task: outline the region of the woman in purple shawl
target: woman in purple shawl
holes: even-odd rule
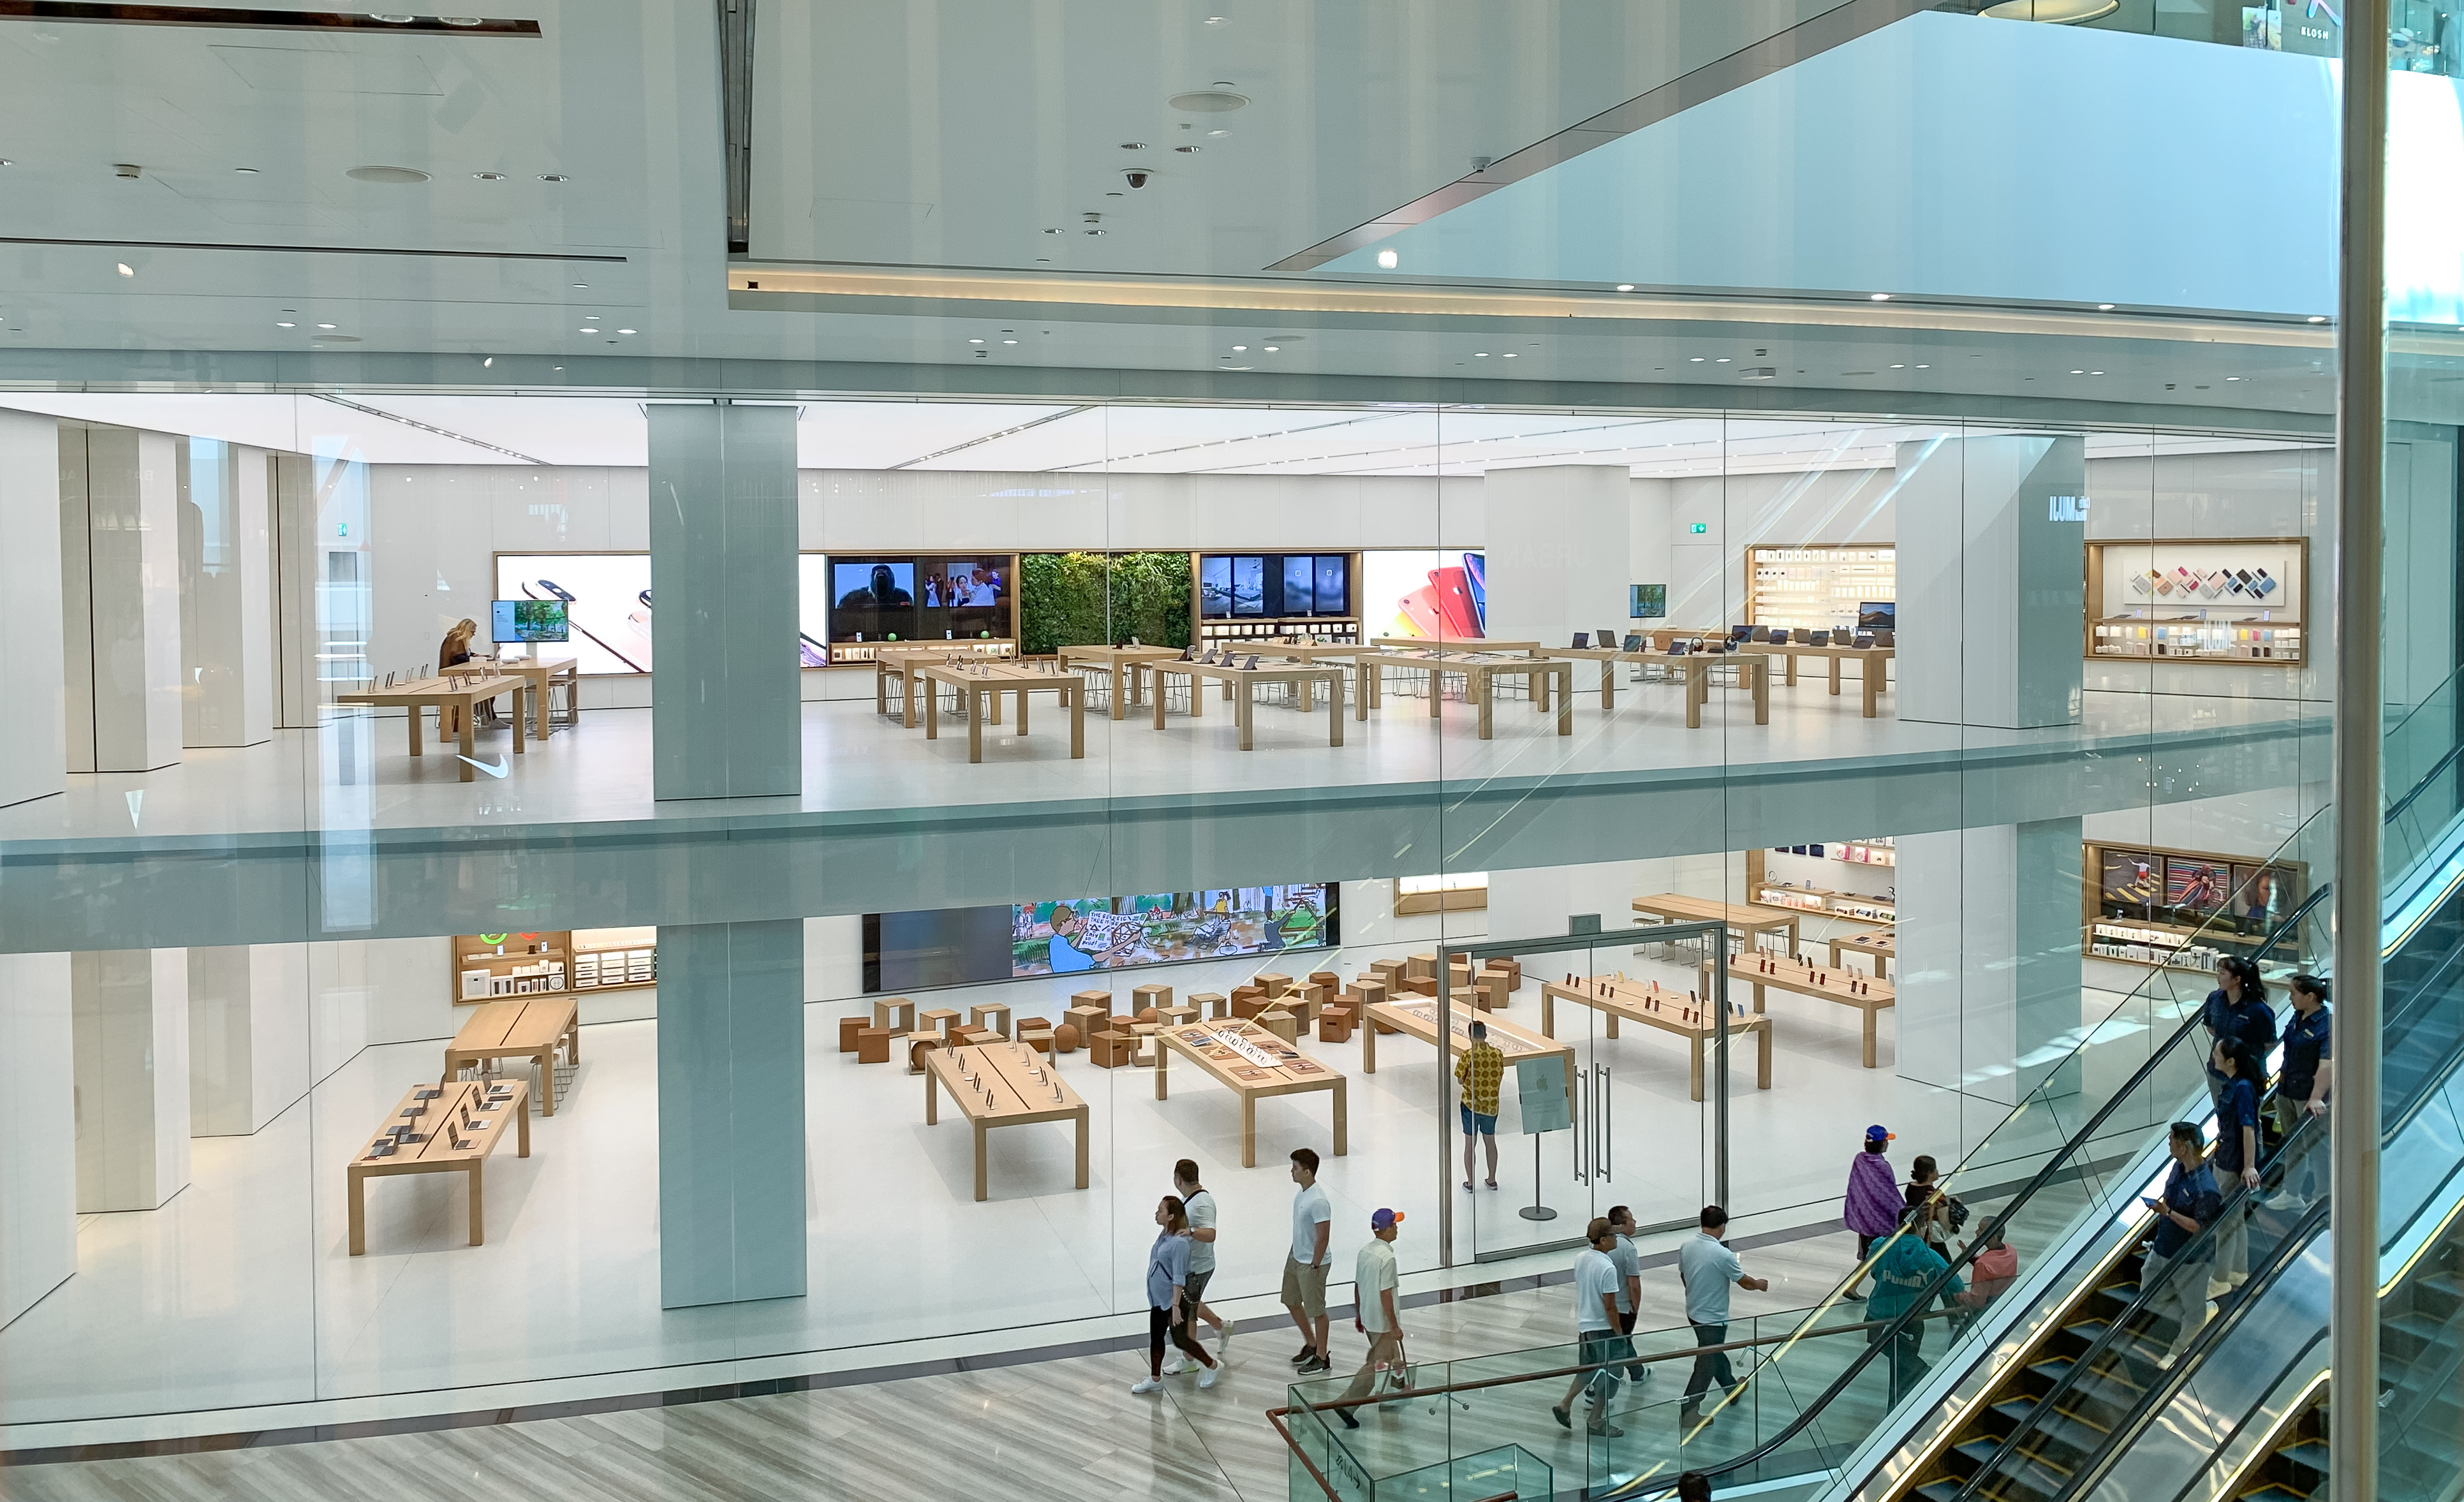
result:
[[[1894,1232],[1904,1205],[1896,1172],[1884,1155],[1893,1135],[1879,1123],[1868,1127],[1861,1152],[1852,1160],[1845,1195],[1844,1219],[1847,1228],[1858,1236],[1858,1260],[1861,1269],[1875,1242]],[[1863,1300],[1864,1294],[1857,1290],[1853,1284],[1844,1296],[1851,1300]]]

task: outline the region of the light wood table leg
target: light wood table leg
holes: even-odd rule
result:
[[[1333,1084],[1332,1093],[1332,1127],[1333,1156],[1348,1156],[1348,1099],[1347,1081],[1338,1075]]]
[[[1256,1167],[1256,1097],[1245,1091],[1242,1093],[1243,1163],[1243,1168]]]
[[[1133,663],[1122,663],[1111,672],[1110,718],[1116,721],[1124,719],[1129,704],[1136,701],[1138,679],[1138,665]]]
[[[1238,741],[1240,751],[1247,752],[1253,749],[1254,712],[1256,705],[1253,684],[1244,680],[1241,685],[1241,692],[1234,703],[1239,731]],[[1227,679],[1227,689],[1234,685]]]
[[[1691,1100],[1696,1103],[1703,1101],[1705,1085],[1705,1038],[1698,1033],[1691,1039],[1689,1082]]]
[[[530,1124],[527,1101],[521,1101],[516,1114],[517,1129],[518,1157],[525,1158],[530,1157]]]
[[[1190,713],[1193,718],[1201,718],[1204,696],[1203,685],[1206,680],[1201,674],[1194,672],[1188,674],[1189,686]],[[1161,712],[1159,699],[1157,724],[1161,724]]]
[[[925,1118],[927,1126],[937,1125],[937,1081],[935,1072],[929,1063],[924,1071]]]
[[[1483,673],[1468,673],[1464,674],[1467,694],[1472,695],[1477,700],[1477,737],[1484,740],[1492,739],[1492,721],[1494,674]]]
[[[1023,738],[1029,734],[1029,701],[1030,690],[1023,687],[1017,691],[1018,709],[1017,714],[1017,734]]]
[[[1544,984],[1541,997],[1541,1030],[1543,1035],[1553,1038],[1554,996]]]
[[[904,699],[903,710],[906,728],[913,728],[915,724],[915,698],[919,688],[927,696],[928,715],[935,698],[935,687],[930,680],[923,677],[911,665],[900,668],[904,682]]]
[[[925,702],[925,734],[928,740],[937,739],[938,721],[937,708],[938,702],[937,685],[926,679],[925,686],[927,696]],[[909,725],[913,728],[913,682],[911,678],[909,708],[910,717]]]
[[[1763,1014],[1766,1010],[1766,988],[1761,983],[1753,983],[1751,986],[1751,1010],[1756,1014]],[[1709,994],[1706,990],[1705,995]]]
[[[887,716],[887,685],[888,668],[886,664],[876,661],[876,716]]]
[[[1159,1101],[1168,1099],[1168,1063],[1171,1050],[1158,1032],[1155,1039],[1155,1098]]]
[[[423,756],[424,752],[423,740],[425,706],[413,703],[409,708],[407,716],[407,733],[408,754],[415,758]],[[440,723],[440,740],[444,731]]]
[[[1755,1030],[1758,1034],[1757,1087],[1760,1091],[1771,1089],[1772,1029],[1768,1021]]]
[[[1888,673],[1881,658],[1868,657],[1861,663],[1863,718],[1877,718],[1879,711],[1878,700]]]
[[[469,1243],[475,1246],[484,1244],[483,1180],[484,1161],[473,1160],[467,1171],[469,1203],[468,1209],[470,1230]]]
[[[992,689],[975,697],[971,708],[988,713],[992,724],[1001,725],[1001,696],[998,689]]]
[[[1299,710],[1305,714],[1310,712],[1313,706],[1313,698],[1314,679],[1303,677],[1296,680],[1299,696]]]
[[[967,691],[969,705],[968,722],[969,736],[969,759],[972,764],[982,761],[982,734],[985,718],[987,698],[997,708],[1000,696],[997,691],[987,695],[981,688],[971,684]]]
[[[1831,696],[1837,696],[1841,694],[1843,657],[1834,654],[1829,657],[1829,681],[1828,692]]]
[[[1614,707],[1617,658],[1611,657],[1602,660],[1600,668],[1600,690],[1604,714],[1613,711]]]
[[[1617,1013],[1603,1010],[1602,1015],[1605,1025],[1605,1037],[1614,1040],[1619,1036],[1618,1030],[1619,1019]]]
[[[1339,669],[1329,674],[1326,682],[1327,704],[1330,722],[1330,746],[1340,747],[1344,744],[1342,707],[1343,694],[1343,677]]]
[[[1573,734],[1573,670],[1570,664],[1550,671],[1545,676],[1556,679],[1556,696],[1557,735],[1570,738]]]
[[[1785,655],[1786,671],[1785,682],[1788,687],[1795,687],[1798,681],[1797,667],[1797,658],[1794,653]]]
[[[1868,1070],[1877,1069],[1877,1025],[1878,1009],[1871,1006],[1860,1007],[1862,1014],[1862,1067]]]
[[[531,696],[536,738],[544,742],[551,735],[549,709],[552,679],[544,673],[533,681]]]
[[[1688,730],[1701,728],[1703,706],[1707,698],[1708,668],[1706,662],[1689,661],[1685,668],[1684,693],[1686,724]]]
[[[363,1255],[365,1250],[365,1221],[364,1199],[367,1179],[355,1166],[348,1172],[348,1254],[352,1256]]]
[[[1064,685],[1063,696],[1067,701],[1070,718],[1070,754],[1073,759],[1083,759],[1085,755],[1085,741],[1084,687],[1083,683],[1074,688]],[[1119,692],[1116,682],[1113,696],[1117,702]]]
[[[1075,1148],[1076,1188],[1083,1190],[1089,1186],[1089,1110],[1083,1103],[1076,1114]]]
[[[974,1200],[983,1202],[988,1198],[985,1122],[980,1118],[971,1118],[974,1159]]]
[[[1363,1072],[1371,1074],[1376,1073],[1377,1027],[1364,1006],[1362,1010],[1360,1031],[1363,1055]]]
[[[554,1054],[551,1050],[531,1056],[539,1071],[543,1116],[552,1116],[556,1112],[557,1094],[554,1069]]]
[[[457,742],[462,760],[457,761],[459,780],[466,783],[473,781],[473,768],[471,761],[475,751],[475,703],[465,703],[459,710],[457,732]]]
[[[1429,717],[1434,720],[1439,719],[1442,687],[1442,674],[1437,667],[1432,666],[1427,670],[1429,711]]]
[[[1168,679],[1164,670],[1156,668],[1151,690],[1153,728],[1160,732],[1165,726],[1165,706]]]
[[[1356,675],[1353,696],[1355,718],[1365,722],[1373,697],[1373,686],[1375,679],[1369,664],[1355,664],[1354,671]]]
[[[525,696],[530,696],[537,702],[537,693],[526,686],[513,693],[513,750],[516,755],[525,754],[526,732],[522,710]]]

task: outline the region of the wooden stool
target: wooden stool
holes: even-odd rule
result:
[[[1475,979],[1474,987],[1477,1007],[1482,1010],[1499,1010],[1509,1006],[1509,988],[1507,976],[1500,972],[1484,971]]]
[[[1435,953],[1420,953],[1408,956],[1405,962],[1404,975],[1406,979],[1435,979],[1438,957]]]
[[[1180,1004],[1164,1006],[1157,1009],[1166,1026],[1177,1026],[1199,1020],[1199,1008],[1194,1005]]]
[[[1097,1035],[1109,1027],[1109,997],[1099,993],[1094,993],[1103,999],[1103,1005],[1087,1004],[1073,1005],[1066,1014],[1070,1024],[1076,1027],[1080,1044],[1091,1048]]]
[[[1052,1059],[1057,1056],[1056,1029],[1038,1019],[1032,1023],[1023,1022],[1015,1028],[1015,1041]]]
[[[1393,994],[1402,990],[1405,971],[1404,963],[1399,961],[1386,959],[1372,961],[1369,967],[1369,979],[1374,979],[1383,985],[1386,994]]]
[[[919,1015],[921,1028],[944,1039],[948,1036],[951,1026],[960,1014],[953,1008],[935,1008],[922,1011]]]
[[[893,1036],[903,1035],[913,1031],[914,1027],[915,1004],[911,1000],[904,998],[886,999],[872,1003],[872,1026]]]
[[[888,1063],[890,1056],[891,1032],[887,1027],[866,1027],[858,1030],[856,1054],[858,1064]]]
[[[866,1019],[860,1016],[839,1018],[839,1052],[853,1052],[858,1050],[858,1033],[869,1025]]]
[[[1204,1006],[1204,1016],[1209,1020],[1222,1019],[1230,1016],[1230,1005],[1228,999],[1221,993],[1194,993],[1187,999],[1192,1006]]]
[[[1252,983],[1264,988],[1265,996],[1270,1000],[1280,999],[1292,983],[1289,976],[1277,973],[1262,972],[1252,977]]]
[[[1099,1013],[1108,1015],[1111,1009],[1111,996],[1110,990],[1081,990],[1070,995],[1070,1010],[1091,1008]]]
[[[1134,1010],[1143,1011],[1149,1008],[1159,1009],[1170,1005],[1174,999],[1174,989],[1170,985],[1158,983],[1148,983],[1133,987]]]
[[[1274,1007],[1260,1014],[1256,1020],[1265,1029],[1287,1042],[1298,1042],[1299,1021],[1293,1014],[1280,1007]]]
[[[1363,978],[1345,990],[1344,999],[1353,1008],[1355,1020],[1366,1015],[1365,1008],[1369,1005],[1387,1001],[1390,995],[1390,989],[1380,981]]]
[[[1318,1010],[1331,999],[1332,993],[1331,988],[1313,981],[1298,984],[1280,1001],[1285,1008],[1293,1012],[1305,1028],[1312,1024]]]
[[[1522,980],[1522,971],[1519,961],[1511,959],[1491,959],[1485,962],[1483,968],[1486,972],[1502,974],[1507,977],[1506,989],[1510,992],[1519,990]]]
[[[999,1035],[987,1027],[968,1026],[955,1028],[950,1041],[951,1046],[979,1046],[998,1041]]]
[[[1342,1043],[1350,1041],[1353,1030],[1353,1014],[1350,1008],[1341,1005],[1329,1005],[1320,1009],[1317,1016],[1317,1034],[1320,1041],[1327,1043]]]
[[[1236,986],[1231,995],[1231,1015],[1243,1020],[1253,1019],[1266,1008],[1267,1002],[1264,987],[1254,984]]]
[[[988,1027],[1005,1039],[1010,1034],[1010,1008],[1006,1004],[990,1003],[972,1005],[969,1009],[970,1027]]]
[[[910,1073],[921,1073],[926,1070],[925,1055],[945,1046],[944,1040],[936,1034],[919,1032],[907,1035],[907,1053]]]
[[[1110,1069],[1125,1067],[1130,1063],[1134,1040],[1129,1034],[1109,1030],[1095,1034],[1089,1048],[1092,1062],[1097,1068]]]
[[[1340,991],[1342,983],[1339,974],[1330,971],[1311,972],[1309,979],[1311,983],[1326,987],[1330,997]]]

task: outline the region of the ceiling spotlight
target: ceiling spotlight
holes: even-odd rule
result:
[[[494,359],[492,355],[483,359],[482,364],[484,368],[488,368],[493,366]]]
[[[1148,144],[1141,142],[1121,142],[1118,149],[1129,151],[1135,151],[1149,149]]]
[[[478,171],[472,174],[477,180],[493,182],[504,181],[507,174],[492,171]]]
[[[233,169],[235,173],[251,175],[256,175],[259,169],[250,166],[235,166]]]
[[[2243,378],[2237,377],[2229,377],[2225,379],[2229,382],[2238,382]]]
[[[583,326],[578,331],[584,334],[596,334],[600,332],[596,326]]]
[[[1006,345],[1016,345],[1019,342],[1014,339],[1004,339],[1001,342]]]
[[[1635,291],[1635,284],[1617,284],[1616,290],[1621,293],[1629,293]]]
[[[578,290],[586,290],[590,284],[585,283],[576,282],[569,285]]]
[[[1907,367],[1903,364],[1894,364],[1889,367],[1893,369],[1902,369]]]
[[[1376,257],[1377,264],[1381,269],[1394,270],[1399,265],[1398,253],[1390,249],[1378,251]]]
[[[1187,113],[1228,113],[1245,107],[1250,101],[1247,97],[1230,91],[1228,87],[1221,84],[1212,89],[1184,93],[1174,96],[1168,100],[1170,107]]]
[[[1227,128],[1216,128],[1205,132],[1209,138],[1221,138],[1230,136],[1233,132]]]
[[[1475,352],[1475,358],[1488,358],[1488,352]]]
[[[980,344],[985,342],[979,338],[975,338],[968,341],[971,344]]]
[[[1689,363],[1704,363],[1705,357],[1689,357]]]
[[[0,158],[0,168],[10,167],[15,165],[12,159]]]
[[[1869,300],[1878,301],[1876,302],[1890,300],[1890,295],[1886,293],[1878,293],[1870,295]]]
[[[1221,25],[1228,23],[1228,17],[1221,15],[1212,15],[1205,18],[1204,24],[1211,26]]]
[[[1273,344],[1262,346],[1265,352],[1279,352],[1281,346]]]
[[[2111,311],[2115,309],[2116,305],[2111,303],[2100,303],[2097,308],[2101,311]]]
[[[2321,315],[2314,315],[2308,317],[2307,321],[2313,323],[2321,323],[2327,320],[2325,316]]]
[[[550,173],[546,174],[539,174],[539,180],[545,183],[560,184],[569,181],[568,175],[558,173]]]
[[[482,24],[482,17],[441,15],[437,18],[444,24],[462,28],[476,27]]]
[[[1059,235],[1065,232],[1064,229],[1056,228],[1047,228],[1043,232],[1048,235]]]
[[[277,320],[276,325],[278,327],[287,329],[297,327],[296,322]]]
[[[1173,148],[1177,154],[1195,154],[1200,152],[1202,148],[1194,144],[1184,144]]]
[[[1103,236],[1107,232],[1098,228],[1090,228],[1083,231],[1084,234],[1089,236]]]
[[[2073,369],[2068,373],[2075,375],[2084,374],[2086,372],[2081,369]]]
[[[1507,352],[1502,358],[1518,358],[1517,354],[1513,352]]]
[[[116,263],[116,268],[119,275],[124,277],[132,277],[135,274],[133,270],[128,264],[124,263]]]
[[[632,335],[636,334],[637,330],[630,328],[620,328],[618,331],[620,335]]]
[[[325,330],[334,330],[339,325],[329,322],[320,322],[316,325],[319,329]]]
[[[1236,344],[1231,347],[1234,352],[1245,352],[1248,347],[1244,344]]]

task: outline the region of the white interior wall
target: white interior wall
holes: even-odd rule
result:
[[[69,955],[63,954],[0,954],[0,1138],[8,1147],[0,1156],[0,1326],[4,1326],[76,1272],[77,1165],[74,1048]]]
[[[66,785],[64,618],[62,597],[60,449],[56,423],[51,418],[0,410],[0,603],[11,651],[0,654],[0,702],[9,705],[10,734],[0,738],[0,806],[63,791]]]

